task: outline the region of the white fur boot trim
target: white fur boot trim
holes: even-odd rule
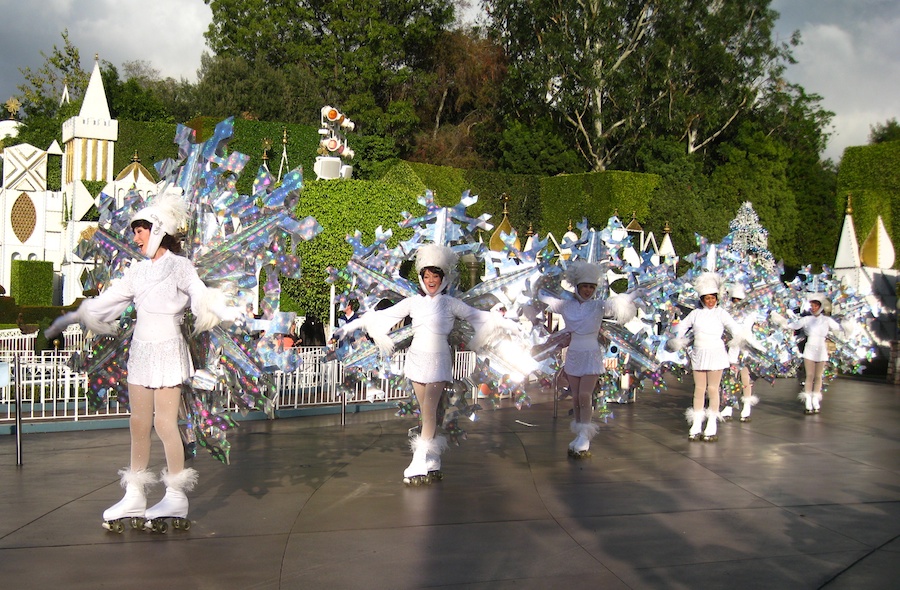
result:
[[[745,419],[749,417],[751,413],[752,406],[754,406],[759,402],[759,398],[754,395],[749,396],[741,398],[742,405],[741,416],[742,419]]]
[[[185,518],[188,513],[189,503],[185,492],[193,490],[198,480],[198,472],[192,468],[187,468],[176,474],[171,474],[166,470],[162,471],[161,479],[166,485],[166,493],[161,501],[146,511],[146,516],[148,520],[167,517]]]
[[[448,447],[448,443],[445,436],[437,436],[433,439],[433,443],[426,454],[426,459],[427,469],[429,472],[438,471],[441,469],[441,456]]]
[[[146,489],[157,481],[155,475],[147,470],[136,471],[129,468],[125,468],[119,471],[121,487],[125,489],[125,493],[122,499],[117,503],[104,511],[103,516],[103,521],[111,521],[123,518],[136,517],[144,517],[146,509]]]
[[[804,402],[805,406],[805,409],[808,413],[812,411],[812,394],[807,392],[802,392],[798,394],[798,399]]]
[[[812,410],[816,413],[820,412],[821,401],[824,395],[820,392],[813,392],[811,395]]]
[[[697,436],[702,432],[703,426],[703,421],[706,415],[706,409],[700,409],[696,410],[693,408],[688,408],[685,412],[685,417],[687,421],[691,426],[689,433],[690,436]]]
[[[590,442],[596,435],[599,431],[599,427],[596,423],[588,422],[586,423],[575,423],[575,428],[577,435],[572,448],[575,453],[579,453],[588,451],[590,447]]]
[[[428,471],[427,462],[427,456],[430,450],[434,448],[435,444],[433,439],[426,440],[419,435],[410,438],[410,447],[413,453],[412,461],[404,471],[404,478],[408,478],[427,475]]]
[[[720,419],[721,421],[721,413],[708,410],[706,411],[707,421],[703,434],[704,440],[714,440],[717,436],[717,424]]]

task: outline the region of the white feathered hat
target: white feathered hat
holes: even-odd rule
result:
[[[568,283],[576,287],[581,284],[591,284],[598,285],[602,275],[602,269],[598,264],[592,263],[582,260],[576,260],[569,263],[565,271],[564,277]]]
[[[717,273],[711,272],[704,272],[694,280],[693,285],[699,297],[703,297],[704,295],[715,294],[716,296],[721,298],[722,279]]]
[[[156,254],[164,234],[175,236],[179,228],[185,226],[189,217],[188,207],[182,196],[182,189],[178,187],[167,187],[164,191],[153,197],[149,205],[137,212],[131,220],[132,225],[135,221],[141,220],[149,222],[152,226],[150,233],[150,238],[146,246],[146,256],[151,258]]]
[[[807,300],[811,302],[816,301],[820,303],[821,307],[821,311],[828,315],[830,315],[832,311],[832,304],[829,298],[823,293],[809,293],[807,296]]]
[[[449,247],[436,244],[428,244],[421,247],[417,250],[415,265],[420,285],[424,291],[426,291],[422,275],[423,270],[429,267],[435,267],[441,269],[444,275],[439,292],[443,292],[456,280],[457,272],[457,266],[459,258],[458,254]]]
[[[729,288],[731,299],[746,299],[746,292],[742,284],[736,283]]]

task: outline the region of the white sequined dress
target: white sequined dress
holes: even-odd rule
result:
[[[704,306],[689,313],[678,325],[675,336],[683,339],[689,329],[693,329],[693,342],[690,353],[691,366],[693,370],[709,371],[722,370],[729,367],[729,355],[723,337],[726,330],[733,336],[741,335],[742,331],[741,327],[732,317],[729,313],[720,307],[708,308]]]
[[[551,311],[561,315],[565,323],[565,330],[571,333],[571,340],[566,353],[564,368],[566,374],[575,377],[587,375],[599,375],[605,373],[603,365],[603,353],[598,338],[603,318],[613,316],[612,299],[591,299],[583,301],[576,299],[564,299],[542,294],[541,299]]]
[[[136,320],[127,363],[128,383],[149,388],[171,387],[180,385],[194,373],[188,347],[181,330],[184,312],[189,302],[196,316],[208,313],[203,307],[209,291],[199,277],[191,261],[166,250],[161,257],[154,261],[146,259],[132,265],[122,278],[114,282],[96,298],[86,300],[79,308],[80,315],[89,315],[94,322],[110,323],[117,320],[131,302],[135,302]]]
[[[411,320],[414,335],[406,355],[404,373],[407,378],[417,383],[435,383],[445,381],[452,381],[453,355],[448,338],[457,318],[469,322],[477,331],[489,321],[490,313],[476,309],[449,295],[439,294],[433,296],[419,295],[409,297],[388,308],[366,312],[360,318],[349,323],[344,328],[348,333],[364,327],[370,334],[374,332],[386,335],[392,327],[408,316]]]
[[[804,316],[789,325],[790,328],[796,330],[800,329],[805,332],[807,339],[802,356],[803,358],[817,362],[823,362],[828,360],[829,353],[827,345],[826,338],[831,331],[841,331],[841,326],[832,318],[822,313]]]

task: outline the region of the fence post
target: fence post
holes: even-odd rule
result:
[[[21,403],[20,386],[21,379],[19,374],[20,368],[20,354],[15,354],[14,361],[14,368],[15,382],[12,390],[15,395],[15,410],[16,416],[15,420],[16,442],[16,454],[17,466],[23,466],[22,433],[22,419],[21,415],[22,411]]]

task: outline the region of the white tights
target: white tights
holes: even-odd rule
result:
[[[151,426],[155,428],[157,435],[163,443],[169,474],[177,474],[184,469],[184,449],[178,427],[178,414],[181,402],[181,387],[171,387],[152,389],[141,386],[128,384],[131,412],[130,423],[131,445],[131,468],[135,471],[145,470],[149,464],[151,441]]]

